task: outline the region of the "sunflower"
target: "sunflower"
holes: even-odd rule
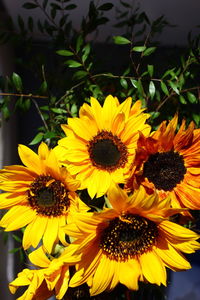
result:
[[[72,248],[69,249],[68,246],[61,254],[57,259],[49,255],[49,258],[46,254],[42,246],[29,255],[30,262],[34,264],[34,268],[37,266],[37,269],[25,269],[19,273],[16,279],[12,281],[9,285],[10,291],[13,295],[20,286],[28,286],[27,290],[24,293],[21,297],[16,299],[22,300],[33,299],[42,300],[49,299],[52,295],[56,295],[56,299],[62,299],[66,292],[68,288],[68,284],[70,276],[69,271],[69,266],[74,264],[78,262],[79,258],[78,256],[72,255]]]
[[[124,174],[129,167],[130,163],[133,159],[137,142],[139,136],[138,131],[148,134],[150,130],[150,126],[144,123],[150,115],[144,113],[139,100],[131,107],[132,100],[129,96],[121,105],[118,100],[110,95],[105,100],[103,108],[95,98],[91,98],[91,106],[85,103],[80,109],[79,118],[68,118],[68,125],[62,125],[62,128],[67,136],[58,142],[57,151],[62,163],[68,165],[69,171],[73,174],[77,174],[77,178],[81,183],[81,189],[87,188],[92,199],[94,196],[99,197],[105,194],[112,182],[119,183],[124,183]]]
[[[190,230],[168,220],[170,216],[180,211],[181,209],[169,208],[169,199],[165,199],[160,201],[156,193],[148,195],[142,186],[134,194],[130,196],[116,185],[112,185],[108,192],[108,197],[113,209],[107,209],[99,213],[79,213],[75,219],[76,224],[70,224],[66,225],[66,233],[75,237],[74,246],[77,248],[75,253],[83,255],[77,266],[76,272],[70,281],[69,286],[74,287],[87,282],[90,287],[90,292],[92,296],[96,295],[106,290],[112,290],[119,282],[132,290],[138,290],[138,281],[148,282],[153,284],[162,285],[166,285],[166,266],[174,271],[188,269],[191,267],[189,262],[183,257],[182,252],[191,253],[200,248],[200,244],[196,241],[199,237],[199,235]]]
[[[176,114],[173,119],[166,126],[166,120],[161,124],[157,131],[153,132],[150,137],[144,137],[142,133],[138,141],[138,145],[131,178],[127,182],[127,188],[132,189],[137,188],[138,185],[143,184],[150,193],[156,190],[161,198],[170,195],[172,207],[186,207],[192,209],[200,209],[199,193],[200,191],[200,129],[194,129],[194,122],[190,123],[187,129],[186,128],[184,119],[177,134],[176,132],[178,117]]]
[[[4,227],[6,231],[16,230],[26,226],[23,237],[23,246],[25,250],[31,246],[37,247],[43,237],[43,243],[48,252],[51,252],[53,246],[59,239],[62,244],[66,245],[65,234],[62,227],[66,224],[66,218],[71,218],[73,212],[79,209],[87,209],[86,205],[81,202],[75,192],[80,183],[71,176],[65,167],[60,167],[54,151],[49,149],[45,143],[41,143],[38,149],[38,155],[30,149],[23,145],[19,145],[19,155],[22,161],[25,166],[19,165],[9,166],[0,171],[0,188],[7,192],[0,194],[0,209],[10,209],[3,217],[0,222],[0,226]]]

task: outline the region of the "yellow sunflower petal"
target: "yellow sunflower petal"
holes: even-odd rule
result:
[[[91,198],[94,198],[95,194],[98,197],[100,197],[104,195],[107,191],[110,185],[111,181],[111,177],[109,173],[101,170],[95,169],[93,169],[93,171],[89,179],[88,186],[88,192]]]
[[[5,227],[5,231],[11,231],[22,228],[23,227],[34,220],[36,216],[36,213],[30,207],[26,206],[14,206],[7,212],[1,220],[0,222],[0,226]]]
[[[79,268],[73,276],[70,281],[69,286],[71,287],[75,287],[80,285],[84,283],[93,275],[96,268],[98,266],[101,255],[101,251],[97,251],[95,248],[91,248],[91,250],[88,254],[90,255],[85,256],[84,261],[84,265],[88,266],[86,267],[81,267],[81,263],[79,266]]]
[[[99,130],[103,129],[102,128],[102,108],[98,101],[94,98],[92,97],[90,98],[91,106],[91,110],[93,114],[95,120]]]
[[[159,285],[162,283],[164,285],[166,285],[166,270],[164,265],[162,261],[158,255],[153,250],[142,254],[139,258],[140,263],[142,271],[143,274],[146,279],[151,283]]]
[[[43,142],[39,145],[38,150],[38,154],[40,159],[42,160],[46,160],[48,156],[49,152],[48,146]]]
[[[121,262],[119,265],[119,277],[120,283],[124,284],[128,289],[133,290],[138,290],[138,281],[141,274],[141,268],[137,260],[138,259],[130,259],[129,261],[125,262]]]
[[[108,191],[107,196],[108,194],[108,198],[113,208],[119,213],[121,213],[127,209],[128,205],[128,196],[125,191],[121,189],[118,185],[114,184],[112,184]]]
[[[197,240],[199,237],[199,235],[191,230],[180,225],[166,220],[159,225],[162,230],[164,230],[165,234],[169,237],[171,238],[175,238],[176,240],[183,241],[183,242],[186,241]]]
[[[39,218],[34,218],[36,219],[32,222],[31,231],[30,233],[29,231],[29,235],[28,239],[31,239],[31,245],[35,248],[36,248],[41,240],[44,233],[46,229],[47,223],[48,223],[47,218],[43,216],[42,218],[42,216]],[[24,239],[27,237],[25,236],[22,238]],[[26,241],[24,241],[24,244],[26,244]]]
[[[200,249],[200,243],[196,241],[192,241],[194,240],[185,242],[182,243],[178,243],[174,244],[174,248],[185,253],[194,253],[195,251]]]
[[[43,247],[39,247],[39,248],[29,254],[29,258],[30,260],[33,264],[42,268],[47,268],[49,266],[50,262],[50,261],[45,254]]]
[[[186,260],[184,256],[169,243],[167,243],[167,241],[161,238],[158,241],[157,247],[154,248],[154,250],[159,256],[162,259],[166,266],[175,271],[182,270],[190,269],[191,267],[190,263]]]
[[[94,128],[92,127],[90,127],[89,128],[87,119],[82,119],[84,120],[77,118],[71,118],[67,120],[70,127],[72,127],[76,134],[83,139],[86,140],[86,141],[91,139],[95,133],[92,129]]]
[[[38,155],[29,148],[23,145],[19,145],[18,149],[20,158],[24,165],[33,170],[36,172],[40,172],[41,168],[40,161]]]
[[[123,112],[125,116],[125,120],[127,120],[130,114],[130,111],[132,102],[132,98],[130,97],[127,98],[127,99],[118,106],[117,112],[120,113],[118,112]]]
[[[121,113],[118,113],[116,117],[114,119],[112,124],[111,129],[113,133],[114,134],[118,136],[120,136],[120,135],[124,128],[125,124],[125,114],[123,112],[119,112]]]
[[[43,240],[44,247],[47,252],[50,253],[51,253],[54,243],[57,241],[58,237],[58,232],[59,220],[58,218],[60,217],[52,217],[54,218],[49,217],[47,222],[46,229],[44,233]]]
[[[59,218],[59,222],[58,237],[59,239],[64,246],[67,246],[68,243],[66,241],[66,237],[64,229],[64,227],[66,224],[66,216],[62,216]],[[69,222],[69,219],[68,220]]]
[[[21,204],[27,204],[27,196],[21,193],[1,193],[0,196],[0,208],[2,209],[9,208],[15,205]]]
[[[56,295],[56,299],[61,299],[59,300],[63,299],[64,296],[68,288],[69,277],[70,277],[69,271],[68,267],[66,267],[62,269],[62,272],[60,277],[61,277],[56,284],[55,289]]]
[[[95,272],[93,279],[91,289],[90,287],[90,292],[91,296],[93,296],[99,294],[105,290],[106,290],[113,278],[115,269],[114,268],[114,264],[104,255],[102,255],[101,260],[100,260]]]

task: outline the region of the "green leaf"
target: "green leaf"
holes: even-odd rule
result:
[[[122,36],[114,36],[113,39],[115,44],[129,44],[132,42],[126,38]]]
[[[78,6],[75,4],[70,4],[64,7],[66,8],[63,9],[68,10],[72,10],[76,8]]]
[[[22,85],[22,81],[20,76],[16,73],[14,72],[12,75],[12,80],[14,85],[17,90],[17,91],[21,92],[23,87]]]
[[[162,80],[161,82],[160,85],[161,83],[161,88],[164,94],[169,95],[169,91],[166,85]]]
[[[179,95],[180,93],[178,89],[178,83],[175,83],[171,81],[169,81],[169,84],[171,88],[172,88],[175,93]]]
[[[66,65],[67,63],[68,67],[75,68],[82,66],[82,64],[76,61],[73,60],[69,60],[65,62]]]
[[[43,139],[44,133],[40,132],[33,138],[33,140],[28,144],[30,145],[34,145],[38,143]]]
[[[73,76],[73,79],[79,80],[87,76],[88,74],[86,71],[82,70],[75,72]]]
[[[200,115],[198,114],[193,113],[192,116],[192,117],[195,122],[197,126],[199,126],[200,120]]]
[[[150,81],[149,86],[149,93],[152,100],[154,96],[155,94],[155,90],[156,92],[155,86],[153,81]]]
[[[27,2],[25,3],[24,3],[22,7],[26,9],[33,9],[38,7],[38,5],[33,3]]]
[[[149,77],[152,77],[154,72],[154,66],[152,65],[148,65],[147,67],[149,75],[151,76]]]
[[[78,109],[76,104],[74,102],[71,107],[71,112],[72,116],[75,116],[73,117],[77,116]]]
[[[25,99],[24,102],[24,111],[28,111],[30,109],[31,105],[31,100],[29,99]]]
[[[96,7],[94,3],[94,1],[90,1],[89,10],[88,15],[90,20],[93,20],[91,19],[95,18],[95,20],[98,15],[98,12]]]
[[[130,4],[125,2],[121,0],[120,1],[120,2],[123,6],[127,8],[131,8],[131,5]]]
[[[130,80],[132,85],[133,85],[134,88],[137,88],[138,84],[137,80],[131,78]]]
[[[137,52],[143,52],[146,48],[146,46],[136,46],[134,47],[130,50]]]
[[[43,81],[39,89],[39,93],[44,94],[48,93],[47,92],[48,86],[46,81]]]
[[[84,54],[82,56],[82,61],[85,62],[88,57],[89,53],[90,53],[91,47],[89,43],[82,49],[82,51]]]
[[[160,114],[160,112],[150,112],[151,117],[152,119],[156,119]]]
[[[48,3],[48,0],[43,0],[43,4],[42,5],[45,10]]]
[[[23,262],[24,264],[25,260],[25,256],[23,250],[21,248],[19,249],[20,259],[21,264]]]
[[[45,105],[47,106],[40,106],[40,110],[47,111],[49,111],[49,106]]]
[[[65,25],[68,18],[68,15],[64,15],[60,18],[59,23],[60,28],[61,27]],[[69,24],[69,23],[68,22],[68,24]]]
[[[182,88],[185,83],[185,79],[182,73],[179,77],[179,87]]]
[[[183,96],[181,95],[180,94],[179,99],[182,105],[183,103],[183,105],[187,104],[187,102]]]
[[[22,239],[18,236],[14,234],[12,234],[13,239],[20,243],[22,242]]]
[[[113,5],[112,3],[106,3],[104,4],[99,7],[98,6],[98,10],[107,11],[111,9],[112,9]]]
[[[83,37],[80,35],[79,35],[76,42],[76,52],[78,53],[80,49],[83,44]]]
[[[8,251],[9,254],[10,252],[10,254],[18,252],[21,248],[22,247],[17,247],[19,248],[14,248]]]
[[[195,104],[193,103],[197,103],[197,99],[195,95],[193,93],[189,92],[187,92],[187,96],[190,103]]]
[[[156,47],[151,47],[149,48],[148,48],[144,51],[143,56],[148,56],[152,54],[154,51],[155,53]]]
[[[66,111],[67,110],[60,108],[51,108],[51,111],[57,114],[63,114],[64,113],[65,115]]]
[[[50,4],[53,9],[56,10],[61,10],[62,9],[61,6],[57,5],[59,4],[52,3]]]
[[[129,65],[128,68],[127,67],[123,73],[123,76],[127,76],[131,71],[131,69]]]
[[[1,111],[5,120],[9,119],[10,115],[10,112],[7,106],[3,106],[1,109]]]
[[[124,89],[128,89],[128,84],[126,79],[122,78],[121,77],[120,82],[121,85]]]
[[[141,76],[142,77],[146,76],[148,73],[148,71],[146,71],[142,73]]]
[[[51,139],[56,137],[56,133],[52,131],[47,131],[44,135],[44,139],[46,140],[47,139]]]
[[[63,56],[73,56],[74,54],[74,53],[68,50],[60,50],[56,51],[57,54]]]
[[[175,68],[173,68],[168,70],[163,74],[162,78],[164,78],[168,76],[169,75],[173,76],[174,74],[174,72]]]
[[[161,99],[160,90],[156,89],[156,91],[155,96],[157,101],[160,102]]]
[[[139,79],[137,84],[137,88],[139,95],[139,97],[143,98],[145,94],[144,91],[142,83],[140,79]]]

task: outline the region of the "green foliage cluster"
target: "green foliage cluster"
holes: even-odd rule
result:
[[[23,8],[30,11],[29,16],[25,21],[19,14],[16,26],[10,17],[0,30],[0,43],[11,42],[16,50],[16,69],[29,71],[30,81],[34,80],[35,84],[31,91],[27,89],[24,77],[18,71],[8,76],[0,78],[0,87],[1,91],[0,108],[3,119],[9,119],[11,113],[10,102],[14,103],[14,108],[26,112],[35,106],[42,122],[30,144],[35,145],[43,140],[53,146],[62,135],[60,124],[66,123],[67,117],[76,116],[80,106],[92,96],[103,102],[105,96],[110,93],[122,100],[130,95],[134,100],[141,99],[153,118],[149,121],[154,128],[164,119],[171,118],[176,111],[189,122],[193,119],[198,127],[200,123],[200,117],[198,113],[200,88],[199,81],[200,50],[199,46],[200,36],[192,38],[192,34],[188,34],[188,46],[183,49],[176,50],[179,61],[163,57],[168,52],[161,48],[155,39],[168,26],[172,26],[163,15],[153,21],[136,6],[127,1],[120,0],[115,4],[91,0],[89,4],[87,13],[80,21],[80,29],[75,28],[70,14],[77,9],[78,2],[70,0],[30,0],[23,4]],[[122,58],[118,59],[113,56],[114,69],[108,67],[104,61],[105,52],[100,52],[96,37],[99,33],[110,20],[109,15],[110,11],[115,12],[116,17],[114,27],[120,29],[125,34],[107,38],[104,44],[112,51],[123,53]],[[36,19],[31,16],[32,10],[44,13],[44,19]],[[37,31],[37,40],[34,38]],[[37,43],[37,51],[34,50]]]

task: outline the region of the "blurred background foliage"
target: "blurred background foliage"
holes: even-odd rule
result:
[[[137,6],[133,6],[128,2],[120,0],[116,6],[109,2],[90,1],[87,14],[83,16],[78,30],[74,28],[70,15],[71,11],[76,10],[78,4],[71,0],[31,0],[23,4],[23,8],[29,11],[29,17],[25,19],[19,15],[17,21],[17,29],[10,17],[0,26],[0,44],[11,43],[15,51],[15,72],[10,76],[0,77],[0,87],[1,91],[0,108],[3,119],[9,119],[10,115],[17,110],[27,113],[35,107],[40,119],[33,137],[31,136],[29,141],[31,145],[44,141],[53,146],[62,135],[60,124],[67,122],[67,118],[76,116],[80,106],[85,102],[89,102],[90,96],[95,96],[102,104],[107,94],[111,94],[118,97],[121,101],[130,95],[134,100],[141,99],[151,116],[149,121],[154,129],[164,119],[170,119],[176,111],[188,121],[194,120],[198,127],[200,120],[199,110],[200,88],[199,80],[200,74],[200,50],[199,46],[200,36],[192,37],[192,33],[188,33],[188,46],[184,48],[162,48],[156,40],[157,35],[162,33],[163,29],[168,26],[176,26],[169,23],[163,15],[153,21]],[[108,14],[110,10],[115,10],[115,27],[123,29],[124,34],[119,36],[108,36],[104,43],[97,43],[95,38],[109,20]],[[41,10],[46,17],[42,20],[31,17],[32,10]],[[35,31],[39,32],[39,39],[35,41],[34,36]],[[9,105],[14,102],[14,107]]]

